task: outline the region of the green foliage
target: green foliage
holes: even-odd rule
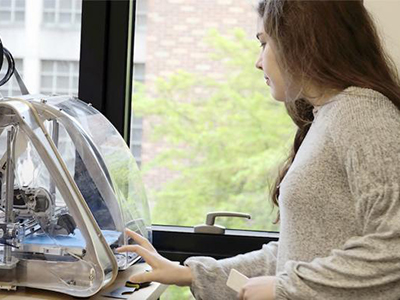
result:
[[[193,300],[195,299],[192,295],[190,291],[189,287],[183,287],[173,286],[169,286],[167,290],[162,294],[161,299],[162,300]]]
[[[277,175],[276,168],[286,156],[288,147],[293,138],[294,128],[283,105],[272,98],[264,81],[262,72],[255,69],[254,63],[259,51],[256,42],[248,39],[242,30],[234,30],[232,37],[225,37],[212,30],[207,38],[207,43],[213,48],[212,59],[220,61],[225,71],[224,81],[218,81],[204,74],[198,75],[179,70],[167,78],[158,78],[150,93],[142,86],[138,86],[133,100],[134,114],[152,119],[152,140],[170,145],[149,164],[143,166],[143,172],[156,169],[166,169],[173,173],[170,180],[163,185],[162,189],[148,191],[155,204],[152,216],[153,223],[193,226],[204,222],[206,213],[210,211],[240,211],[252,214],[252,221],[243,221],[237,218],[222,220],[217,223],[233,228],[269,230],[277,230],[276,226],[272,225],[275,216],[269,203],[269,186]]]

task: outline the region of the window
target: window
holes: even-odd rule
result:
[[[4,97],[9,96],[21,95],[20,89],[16,80],[14,76],[12,76],[8,82],[4,85],[0,87],[0,92]],[[23,60],[21,59],[16,59],[15,57],[15,65],[21,77],[23,78]],[[6,60],[5,60],[1,69],[0,76],[1,80],[3,78],[6,73],[7,69],[7,65]]]
[[[273,211],[269,197],[271,185],[278,173],[277,169],[283,161],[292,140],[295,129],[283,105],[273,100],[259,70],[253,66],[259,51],[255,35],[256,22],[255,1],[239,0],[191,1],[158,1],[156,6],[138,0],[136,18],[138,23],[142,16],[148,15],[145,26],[136,25],[134,60],[136,64],[141,63],[146,66],[146,78],[143,89],[134,89],[132,110],[142,117],[143,125],[141,155],[141,168],[152,212],[152,224],[191,226],[204,223],[207,211],[236,211],[250,214],[253,219],[225,218],[218,219],[217,223],[228,228],[277,231],[278,227],[273,224],[277,210]],[[131,129],[136,125],[133,118]]]
[[[85,19],[82,30],[82,50],[81,65],[81,76],[79,92],[80,98],[90,102],[104,113],[122,135],[132,126],[125,126],[125,116],[131,114],[130,106],[132,95],[130,94],[131,86],[121,78],[131,78],[130,83],[136,80],[128,66],[145,64],[146,74],[144,83],[149,92],[153,91],[152,86],[159,82],[158,78],[165,75],[165,65],[177,64],[176,70],[186,67],[183,62],[192,60],[199,56],[198,51],[204,49],[195,49],[192,55],[176,47],[178,55],[170,56],[165,51],[166,44],[173,49],[172,43],[176,42],[169,37],[169,26],[163,27],[168,20],[173,20],[173,27],[184,17],[189,17],[194,10],[197,2],[215,4],[214,8],[206,7],[207,12],[198,12],[206,16],[212,10],[218,10],[222,16],[226,16],[226,8],[218,6],[222,3],[233,6],[238,2],[243,4],[251,1],[246,0],[218,0],[212,1],[178,0],[149,2],[148,23],[144,31],[135,32],[135,44],[130,38],[130,32],[126,30],[130,24],[128,16],[130,0],[108,1],[83,1],[83,14]],[[267,233],[253,232],[239,232],[228,230],[226,238],[220,236],[199,234],[193,233],[193,228],[182,228],[173,225],[182,225],[181,219],[176,218],[167,222],[173,226],[153,226],[153,241],[156,248],[167,258],[180,261],[189,255],[213,255],[217,244],[221,246],[221,256],[225,257],[258,249],[271,239],[266,238]],[[158,140],[155,144],[147,127],[152,116],[144,116],[143,120],[142,153],[142,170],[146,183],[151,185],[145,189],[151,201],[150,207],[161,204],[156,202],[153,194],[160,185],[156,186],[161,180],[154,181],[149,154],[162,151],[162,145]],[[176,207],[177,217],[182,217],[181,212],[186,209],[185,214],[191,219],[186,222],[189,226],[200,223],[204,223],[204,203],[192,201],[194,199],[186,199],[187,204],[192,204],[191,208],[179,207],[178,201],[170,201],[169,206],[165,211],[170,214]],[[250,6],[243,18],[247,27],[252,29],[250,42],[255,46],[253,55],[257,55],[258,45],[254,40],[254,11]],[[169,287],[169,294],[162,296],[169,299],[189,299],[189,289],[174,291]],[[150,3],[159,4],[165,4],[160,9],[171,4],[168,14],[156,14]],[[151,32],[147,32],[158,21],[164,17],[166,22],[156,26],[164,37],[160,39]],[[159,58],[156,63],[152,63],[156,47],[160,47],[161,56],[165,61],[161,63]],[[163,89],[166,95],[172,90],[176,91],[183,88],[188,81],[175,84],[174,89]],[[118,36],[108,29],[107,23],[111,26],[118,24],[121,30]],[[186,31],[183,42],[192,34],[191,28],[181,28],[178,23],[177,28]],[[153,210],[152,216],[153,224],[161,223],[160,219]],[[266,218],[269,212],[268,207],[261,219],[268,227],[269,223]],[[254,57],[250,62],[243,63],[243,70],[254,65]],[[196,36],[204,25],[200,23],[193,32]],[[131,106],[135,112],[138,106],[135,98]],[[170,194],[180,200],[181,196],[178,189],[176,194]],[[232,206],[227,208],[235,209],[241,205],[232,202]],[[234,7],[228,7],[236,11],[236,15],[244,12]],[[263,83],[263,100],[268,96]],[[98,49],[100,55],[92,55],[93,49]],[[180,7],[189,14],[182,16]],[[134,98],[138,96],[139,90],[135,88]],[[129,58],[134,53],[134,65]],[[146,106],[156,111],[158,106]],[[207,203],[213,204],[211,199],[206,196]],[[93,65],[98,66],[97,72],[93,72]],[[190,47],[191,40],[186,42],[186,48]],[[257,79],[262,79],[262,75],[257,72]],[[159,178],[168,173],[157,173]],[[200,139],[199,135],[193,135],[193,139]],[[212,52],[205,52],[205,56],[209,57]],[[203,68],[197,61],[193,63]],[[190,91],[185,98],[190,99]],[[176,152],[184,150],[177,147]],[[121,22],[125,22],[125,26],[120,26]],[[194,43],[190,48],[197,48]],[[271,123],[278,119],[270,119]],[[258,211],[265,210],[261,206]],[[254,88],[260,89],[260,84]],[[176,110],[176,115],[182,113]],[[221,219],[216,221],[221,225]],[[255,246],[255,240],[260,241]],[[253,226],[256,230],[261,227]],[[154,100],[148,96],[147,100]],[[214,245],[210,249],[207,245]],[[166,126],[165,130],[172,129]],[[134,43],[135,49],[131,50]],[[106,48],[110,50],[102,52]],[[148,179],[153,180],[154,185]],[[166,215],[161,212],[160,216]],[[176,63],[177,58],[181,59]],[[261,80],[256,80],[256,84]],[[160,84],[162,89],[162,80]]]
[[[145,81],[145,64],[143,63],[135,63],[134,66],[134,80],[135,82],[139,82],[143,84]]]
[[[144,31],[146,30],[147,18],[147,10],[148,12],[147,5],[147,0],[139,0],[138,2],[137,0],[136,15],[136,31]]]
[[[142,146],[143,121],[142,118],[136,117],[133,114],[132,118],[131,127],[131,141],[130,143],[131,147],[131,151],[139,167],[141,166]]]
[[[67,94],[77,96],[78,92],[79,63],[75,61],[63,61],[43,60],[41,63],[41,93],[46,94]]]
[[[44,0],[43,7],[43,23],[47,25],[70,26],[80,26],[81,20],[82,0]]]
[[[136,117],[133,111],[131,123],[131,136],[130,147],[132,152],[139,167],[141,166],[142,152],[142,141],[143,125],[143,121],[141,117]],[[134,80],[135,82],[143,84],[145,80],[145,65],[142,63],[136,63],[134,66]]]
[[[23,23],[25,19],[25,0],[0,0],[0,23]]]

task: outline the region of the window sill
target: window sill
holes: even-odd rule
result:
[[[233,230],[227,229],[225,234],[221,235],[194,233],[193,227],[164,226],[158,225],[152,225],[152,229],[153,245],[161,255],[169,259],[182,262],[187,258],[191,256],[210,256],[219,259],[230,257],[256,250],[261,249],[262,245],[273,241],[277,241],[279,237],[279,233],[275,232],[252,231],[242,230]]]

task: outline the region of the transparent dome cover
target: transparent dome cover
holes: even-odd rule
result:
[[[127,268],[139,258],[135,253],[116,253],[115,248],[133,242],[124,234],[124,229],[128,228],[150,239],[150,217],[148,203],[135,160],[125,142],[109,121],[97,110],[82,101],[65,96],[48,97],[27,95],[0,101],[0,287],[10,289],[20,286],[24,286],[52,290],[80,297],[89,297],[113,282],[119,270]]]

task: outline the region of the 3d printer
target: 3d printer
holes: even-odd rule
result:
[[[114,281],[119,270],[127,268],[139,258],[134,253],[116,253],[113,249],[129,242],[123,230],[129,228],[149,238],[150,213],[140,175],[134,159],[125,142],[109,121],[98,111],[89,104],[68,96],[56,96],[30,95],[25,92],[23,96],[0,99],[0,288],[11,289],[22,286],[51,290],[79,297],[89,297]],[[9,67],[12,67],[12,55],[7,56]]]

